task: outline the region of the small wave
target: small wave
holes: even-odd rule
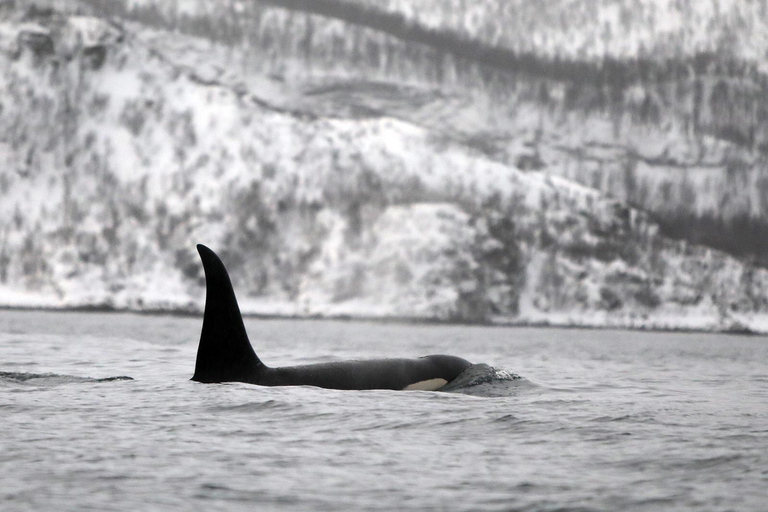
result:
[[[505,424],[513,423],[517,423],[521,421],[518,417],[512,414],[505,414],[496,418],[492,419],[492,422],[497,423],[507,423]]]
[[[591,419],[590,421],[595,422],[617,422],[631,420],[635,418],[633,415],[626,414],[626,415],[615,416],[607,415],[599,416]]]
[[[738,454],[728,454],[711,457],[702,458],[687,462],[686,465],[694,469],[705,469],[717,467],[730,464],[731,463],[742,459],[744,455]]]
[[[209,408],[212,412],[253,413],[268,410],[291,410],[297,407],[293,404],[274,400],[269,400],[262,402],[251,402],[232,405],[216,405]]]
[[[4,372],[0,372],[0,382],[9,383],[34,384],[54,385],[76,383],[94,383],[118,381],[128,381],[134,379],[128,376],[114,376],[103,378],[98,378],[82,377],[49,373]]]

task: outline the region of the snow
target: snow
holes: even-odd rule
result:
[[[609,120],[572,124],[574,133],[542,149],[548,163],[565,177],[522,171],[513,164],[493,159],[430,125],[388,116],[354,117],[292,114],[282,107],[300,93],[259,76],[252,80],[224,76],[213,82],[214,67],[189,65],[208,56],[187,40],[131,26],[126,41],[114,44],[101,70],[82,70],[77,58],[60,69],[59,80],[42,80],[48,69],[0,54],[0,89],[14,100],[0,124],[0,157],[18,167],[30,151],[39,156],[22,175],[14,171],[0,202],[0,306],[51,307],[99,305],[136,310],[202,309],[203,277],[193,246],[202,242],[218,251],[228,264],[244,312],[266,314],[425,318],[445,320],[649,328],[764,329],[768,324],[768,273],[718,253],[662,239],[647,216],[566,177],[585,170],[565,169],[568,160],[554,146],[587,147],[603,159],[621,150],[599,143],[614,130]],[[659,157],[658,137],[642,135],[627,143],[646,160]],[[519,112],[520,127],[537,126],[542,116],[532,110]],[[525,129],[511,136],[511,144],[526,148]],[[651,165],[641,160],[636,171],[652,177]],[[697,172],[697,188],[716,177]],[[65,138],[54,132],[65,121],[71,124]],[[73,102],[77,116],[68,117],[65,99]],[[24,214],[20,224],[11,219],[18,206]],[[616,14],[606,11],[604,23],[615,23]],[[464,118],[480,126],[479,118]]]

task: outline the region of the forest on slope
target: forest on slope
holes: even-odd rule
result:
[[[683,126],[677,112],[659,108],[660,119],[649,121],[628,92],[593,83],[609,68],[605,60],[571,61],[557,73],[577,73],[581,81],[545,75],[556,60],[522,58],[514,71],[456,55],[363,23],[257,2],[231,2],[213,15],[210,3],[101,2],[90,0],[49,9],[21,6],[3,13],[0,35],[1,90],[0,157],[5,161],[0,182],[0,283],[8,304],[89,305],[136,309],[200,308],[201,272],[192,248],[197,241],[218,248],[229,265],[247,311],[266,313],[419,317],[456,320],[725,329],[766,329],[768,271],[713,250],[667,239],[652,220],[653,212],[716,216],[717,222],[731,222],[741,214],[761,220],[762,196],[751,194],[744,204],[743,180],[758,183],[761,127],[750,146],[721,137],[705,102],[697,122]],[[721,165],[738,160],[742,183]],[[629,81],[637,94],[647,99],[649,84]],[[641,69],[642,61],[617,62],[618,69]],[[655,188],[667,192],[663,202],[655,198]],[[582,187],[558,176],[590,182]],[[623,200],[651,211],[624,206]],[[687,178],[674,181],[681,168]]]
[[[475,126],[466,129],[466,115],[451,116],[456,102],[433,101],[429,114],[415,115],[411,105],[388,105],[384,112],[424,124],[424,115],[441,117],[432,124],[452,123],[447,131],[501,162],[564,176],[652,213],[667,235],[709,245],[764,265],[768,262],[768,164],[768,84],[766,58],[768,47],[768,10],[765,0],[700,2],[656,0],[548,1],[532,3],[491,0],[477,2],[420,0],[416,2],[344,0],[229,1],[224,8],[207,0],[184,2],[108,2],[89,0],[99,11],[214,40],[236,48],[250,48],[249,67],[280,75],[290,72],[293,81],[356,80],[404,83],[458,96],[465,110],[472,109]],[[334,105],[336,115],[345,106]]]

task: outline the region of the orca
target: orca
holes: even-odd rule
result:
[[[350,390],[386,389],[393,390],[437,390],[454,380],[473,364],[464,359],[447,355],[430,355],[418,358],[403,358],[344,361],[274,368],[266,366],[256,354],[248,338],[236,297],[227,271],[223,263],[213,251],[204,245],[196,245],[202,261],[206,282],[206,298],[203,321],[194,374],[191,380],[203,383],[240,382],[266,386],[312,386],[331,389]]]

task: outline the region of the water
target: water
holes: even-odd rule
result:
[[[6,510],[520,510],[532,511],[703,510],[765,511],[768,494],[768,339],[754,337],[609,331],[383,324],[360,322],[249,320],[246,324],[257,351],[267,364],[287,365],[347,358],[414,356],[437,352],[453,354],[522,375],[523,379],[504,378],[447,392],[338,391],[309,388],[265,388],[242,384],[207,385],[190,382],[201,319],[108,314],[16,312],[0,312],[0,508]],[[124,376],[135,379],[98,380]]]

